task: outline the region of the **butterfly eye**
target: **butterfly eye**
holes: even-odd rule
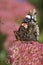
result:
[[[26,18],[30,19],[32,17],[29,15],[27,15]]]
[[[34,16],[32,16],[32,19],[34,19]]]

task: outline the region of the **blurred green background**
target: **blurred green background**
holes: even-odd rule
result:
[[[28,0],[28,2],[29,2],[35,6],[37,8],[38,12],[38,23],[40,31],[39,42],[43,42],[43,0]],[[3,48],[3,44],[6,39],[6,35],[1,33],[0,34],[0,65],[7,65],[6,62],[6,52]],[[19,19],[18,21],[20,21]]]

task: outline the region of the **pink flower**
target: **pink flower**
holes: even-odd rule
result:
[[[9,47],[9,49],[8,49],[8,55],[10,57],[10,60],[8,59],[8,63],[10,63],[11,60],[11,65],[16,65],[17,64],[17,65],[20,65],[21,64],[21,65],[26,65],[29,64],[29,65],[37,65],[38,64],[38,65],[42,65],[43,64],[43,57],[41,56],[41,54],[43,55],[41,50],[39,51],[39,49],[38,46],[36,47],[36,45],[34,41],[34,44],[30,44],[29,42],[28,44],[25,44],[25,41],[23,45],[22,43],[16,43],[16,45],[12,45],[11,47]],[[21,44],[19,45],[19,44]],[[41,53],[40,52],[41,51]],[[34,44],[35,44],[35,45]],[[39,44],[40,45],[40,44]],[[37,51],[37,52],[36,52]],[[40,54],[39,53],[40,53]]]

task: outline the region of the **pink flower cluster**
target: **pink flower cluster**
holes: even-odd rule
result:
[[[27,43],[23,41],[24,42],[16,41],[15,43],[11,45],[8,49],[8,54],[7,59],[8,63],[10,63],[12,65],[43,65],[43,45],[38,43],[39,42],[31,42]]]

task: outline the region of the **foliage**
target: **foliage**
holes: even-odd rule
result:
[[[43,0],[27,0],[29,1],[33,4],[39,9],[43,9]]]
[[[43,43],[43,32],[41,32],[39,36],[39,42]]]
[[[3,48],[3,44],[6,39],[6,35],[1,33],[0,34],[0,52]]]
[[[6,35],[1,33],[0,34],[0,65],[9,65],[7,64],[6,63],[6,52],[3,48],[3,44],[6,39]]]

